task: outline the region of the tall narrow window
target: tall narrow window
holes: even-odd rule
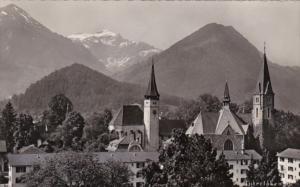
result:
[[[228,139],[228,140],[225,141],[224,146],[224,150],[233,150],[233,145],[232,141]]]
[[[258,108],[256,108],[256,116],[258,119]]]
[[[267,111],[268,117],[269,119],[270,115],[270,109],[268,107],[268,113]]]

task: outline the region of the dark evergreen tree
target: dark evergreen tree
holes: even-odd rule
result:
[[[14,139],[13,135],[16,127],[16,117],[17,115],[11,103],[12,102],[8,102],[5,107],[2,111],[2,120],[3,124],[1,126],[2,135],[5,140],[6,140],[7,148],[8,152],[12,152],[15,145]]]

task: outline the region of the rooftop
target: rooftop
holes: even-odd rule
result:
[[[217,158],[222,152],[225,156],[225,159],[228,160],[251,160],[249,159],[259,160],[263,157],[262,156],[254,150],[244,150],[244,153],[243,153],[240,151],[229,150],[226,150],[222,151],[217,151]]]
[[[286,149],[283,151],[279,153],[277,153],[277,156],[280,157],[291,158],[300,159],[300,149],[286,148],[288,149]]]
[[[144,162],[148,160],[157,161],[158,161],[159,152],[96,152],[92,154],[94,154],[96,159],[100,162],[102,163],[107,161],[112,160],[118,161],[126,163],[127,162]],[[41,163],[45,161],[46,159],[50,159],[58,155],[64,155],[64,153],[47,153],[45,154],[8,154],[8,156],[9,164],[13,166],[28,166]]]

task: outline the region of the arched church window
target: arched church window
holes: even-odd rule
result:
[[[225,141],[224,146],[224,150],[233,150],[233,145],[232,141],[228,139],[228,140]]]

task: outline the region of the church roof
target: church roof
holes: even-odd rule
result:
[[[249,126],[247,122],[245,122],[243,118],[232,112],[227,107],[225,112],[223,108],[219,113],[213,112],[200,112],[196,118],[187,130],[186,134],[192,135],[190,134],[222,134],[222,132],[226,129],[229,120],[230,125],[233,130],[240,134],[245,134],[247,131]]]
[[[151,75],[150,78],[147,90],[145,94],[145,98],[148,99],[154,99],[158,100],[160,95],[159,95],[156,83],[155,76],[154,68],[154,64],[152,63]]]
[[[200,112],[194,121],[191,125],[186,132],[186,134],[214,134],[218,120],[218,118],[219,114],[215,112]]]
[[[269,71],[267,60],[266,54],[264,51],[264,58],[262,66],[257,83],[257,89],[258,93],[263,94],[272,94],[274,93],[272,87],[271,80],[270,76]]]
[[[114,116],[109,125],[110,126],[129,126],[142,125],[144,124],[143,119],[143,112],[139,105],[123,105]]]
[[[168,120],[162,119],[164,120],[159,120],[159,135],[162,136],[171,136],[173,129],[186,129],[185,126],[185,122],[182,120]]]
[[[231,111],[229,107],[223,107],[220,112],[220,114],[217,125],[215,133],[218,134],[222,134],[228,125],[229,126],[238,134],[245,135],[246,133],[244,130],[243,125],[246,125],[246,123],[238,116],[233,112]]]

